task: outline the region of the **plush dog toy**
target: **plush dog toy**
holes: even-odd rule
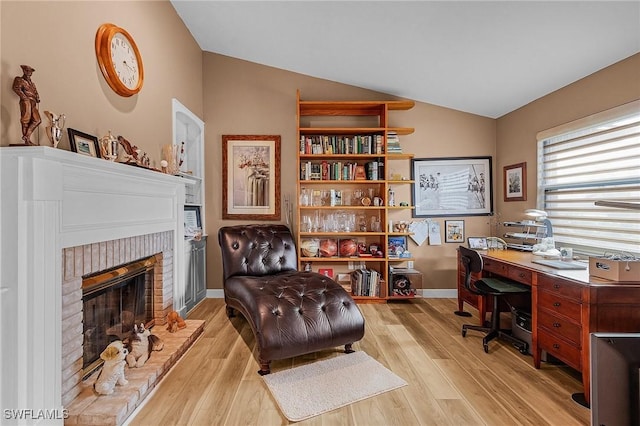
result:
[[[99,357],[105,361],[94,385],[94,388],[97,393],[103,395],[108,395],[113,393],[116,384],[123,386],[128,383],[125,377],[124,371],[125,361],[128,351],[124,346],[122,341],[118,340],[109,344]]]
[[[180,329],[186,328],[186,324],[185,322],[176,311],[171,311],[167,316],[167,330],[172,333],[176,332]]]
[[[152,351],[159,351],[163,349],[164,344],[158,336],[154,335],[141,323],[140,325],[134,325],[134,328],[129,337],[124,340],[130,353],[126,357],[126,361],[129,367],[142,367],[148,359]]]

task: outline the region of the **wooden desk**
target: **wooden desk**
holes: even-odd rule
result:
[[[590,393],[589,337],[591,332],[640,332],[640,283],[618,283],[590,276],[588,270],[560,270],[531,262],[536,256],[530,253],[511,250],[491,250],[484,252],[480,252],[484,263],[483,272],[474,275],[472,279],[479,279],[483,276],[499,275],[532,286],[532,350],[535,368],[540,368],[541,350],[545,351],[581,372],[585,398],[589,403]],[[464,269],[458,253],[458,305],[461,312],[465,302],[477,308],[483,323],[490,308],[490,300],[467,291],[464,286]]]

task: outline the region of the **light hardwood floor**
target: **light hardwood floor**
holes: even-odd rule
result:
[[[541,370],[534,369],[531,356],[522,355],[507,343],[491,341],[489,355],[483,352],[480,333],[469,331],[466,338],[461,338],[460,327],[465,322],[478,322],[477,312],[471,308],[474,318],[455,317],[456,301],[452,299],[416,299],[408,302],[372,305],[359,305],[366,319],[365,338],[354,345],[354,349],[364,351],[407,381],[407,386],[298,423],[306,425],[589,425],[590,411],[572,401],[571,394],[582,390],[579,373],[567,367],[543,363]],[[280,413],[266,386],[259,375],[254,352],[255,344],[251,330],[242,316],[228,320],[222,299],[205,299],[188,317],[207,321],[203,335],[164,379],[141,409],[129,421],[130,425],[274,425],[290,423]],[[272,372],[342,353],[337,349],[272,363]],[[347,382],[335,386],[348,386]]]

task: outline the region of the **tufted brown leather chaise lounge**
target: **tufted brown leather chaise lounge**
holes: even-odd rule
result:
[[[297,256],[292,234],[285,225],[240,225],[220,228],[218,234],[223,263],[223,285],[228,317],[233,317],[236,309],[244,316],[252,328],[258,347],[258,353],[261,375],[270,373],[270,362],[343,345],[347,353],[353,352],[351,344],[364,337],[364,319],[359,309],[349,294],[332,279],[314,272],[301,272],[297,270]]]

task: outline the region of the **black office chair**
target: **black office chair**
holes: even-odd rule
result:
[[[466,324],[462,325],[462,336],[465,337],[467,330],[475,330],[487,333],[483,340],[484,350],[487,354],[489,349],[488,343],[495,338],[503,339],[513,344],[521,353],[528,354],[528,343],[513,336],[506,330],[500,330],[500,315],[499,304],[500,298],[509,295],[530,293],[530,288],[520,283],[503,278],[485,277],[472,283],[471,274],[482,271],[483,267],[483,262],[482,258],[478,252],[462,246],[459,246],[461,258],[465,268],[465,288],[475,294],[483,296],[491,296],[493,300],[492,305],[491,322],[490,327]]]

